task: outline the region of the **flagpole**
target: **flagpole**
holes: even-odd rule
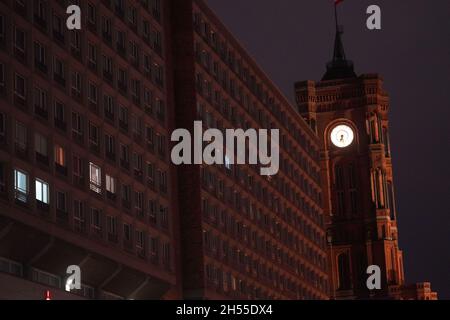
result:
[[[335,18],[336,28],[336,32],[339,32],[338,20],[337,7],[337,2],[334,3],[335,7]]]

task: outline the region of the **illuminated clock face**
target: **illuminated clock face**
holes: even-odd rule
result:
[[[349,126],[345,125],[338,125],[332,130],[331,135],[331,140],[334,145],[339,148],[345,148],[351,145],[354,139],[354,133],[352,129]]]

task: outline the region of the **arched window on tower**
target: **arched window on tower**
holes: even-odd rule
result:
[[[396,220],[396,206],[395,202],[394,191],[392,182],[388,182],[387,185],[388,191],[388,195],[390,214],[391,220]]]
[[[350,203],[350,207],[351,213],[354,217],[358,212],[358,208],[357,191],[357,184],[356,180],[357,178],[355,165],[353,163],[349,165],[348,174],[349,172],[349,187]]]
[[[390,157],[390,146],[388,130],[386,127],[383,127],[382,131],[383,137],[383,141],[385,149],[385,155],[386,157]]]
[[[343,167],[340,165],[336,165],[335,168],[335,174],[336,196],[336,207],[337,215],[340,216],[344,216],[346,210],[345,205],[345,193],[344,176]]]
[[[351,284],[350,263],[349,256],[347,253],[343,253],[338,256],[338,290],[347,290],[351,288]]]

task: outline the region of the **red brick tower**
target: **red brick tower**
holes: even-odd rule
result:
[[[326,73],[321,82],[302,82],[296,84],[296,94],[299,110],[319,136],[321,141],[321,155],[322,183],[324,187],[325,211],[328,218],[328,233],[329,255],[331,260],[332,298],[361,298],[394,296],[399,292],[398,288],[404,283],[402,253],[398,246],[397,237],[397,227],[391,158],[389,142],[389,124],[388,120],[389,98],[383,87],[383,82],[379,75],[373,74],[355,76],[352,62],[346,59],[341,39],[341,34],[339,30],[336,34],[335,48],[333,60],[328,64]],[[377,265],[381,268],[382,278],[382,290],[369,291],[366,285],[367,276],[366,271],[369,265]]]

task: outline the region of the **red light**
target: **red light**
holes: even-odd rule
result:
[[[51,300],[51,294],[50,290],[46,290],[45,293],[45,300]]]

